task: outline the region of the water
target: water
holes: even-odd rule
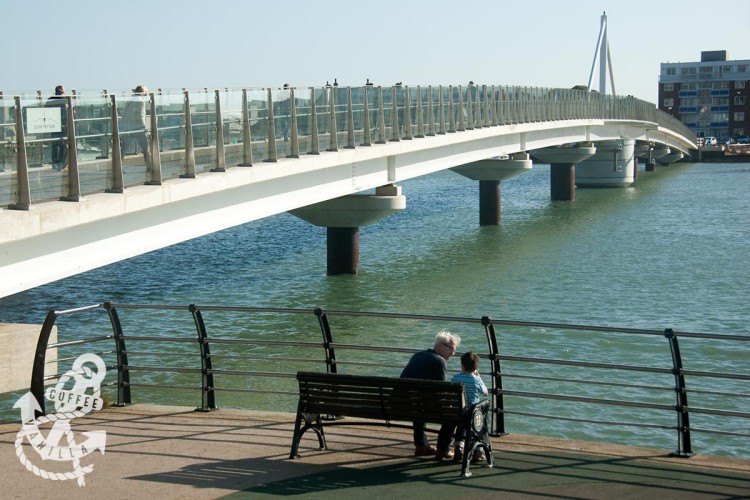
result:
[[[1,321],[41,323],[48,308],[63,309],[102,302],[197,304],[365,310],[505,319],[750,335],[750,164],[678,164],[640,175],[633,188],[578,190],[575,202],[552,202],[549,198],[549,168],[544,165],[502,183],[502,226],[478,227],[478,183],[446,171],[402,183],[408,209],[360,231],[360,275],[326,277],[326,231],[286,214],[251,223],[82,274],[0,300]],[[650,355],[649,347],[625,340],[568,346],[548,332],[538,331],[532,336],[505,341],[504,353],[547,356],[556,349],[587,359],[602,356],[615,362],[635,362]],[[639,431],[559,424],[545,420],[521,419],[511,431],[674,447],[674,431],[664,438]],[[749,345],[729,348],[705,341],[695,350],[684,353],[689,368],[748,374]],[[693,447],[702,451],[750,457],[750,446],[741,437],[716,440],[709,436]],[[387,342],[423,345],[424,338],[404,331],[380,332]],[[12,414],[12,400],[0,399],[2,415]],[[750,411],[748,399],[737,398],[736,409]],[[700,349],[712,350],[710,359],[721,366],[701,364],[706,355]],[[663,338],[657,356],[669,365]],[[747,433],[748,420],[729,430]],[[741,383],[730,388],[748,393]]]

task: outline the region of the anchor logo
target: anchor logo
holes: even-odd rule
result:
[[[106,366],[100,357],[91,353],[80,355],[73,363],[73,367],[60,378],[55,386],[47,389],[44,396],[55,404],[56,413],[35,418],[35,412],[42,410],[32,393],[28,392],[16,401],[14,408],[20,408],[22,423],[22,427],[15,439],[16,455],[27,470],[43,478],[53,480],[65,480],[76,479],[78,486],[85,486],[85,474],[93,472],[93,465],[81,466],[80,460],[98,449],[104,454],[106,441],[106,431],[81,432],[87,439],[79,443],[70,425],[71,420],[85,415],[92,411],[102,409],[103,403],[100,394],[100,385],[106,374]],[[23,447],[25,439],[44,461],[72,462],[73,470],[69,472],[51,472],[38,467],[25,455]],[[45,437],[39,426],[51,422],[52,427]],[[72,379],[76,382],[71,390],[65,389],[65,384]],[[95,372],[90,368],[87,363],[95,365]]]

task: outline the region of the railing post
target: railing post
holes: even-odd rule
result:
[[[60,198],[61,201],[79,202],[82,198],[80,182],[80,177],[77,158],[77,144],[73,108],[72,96],[65,96],[66,103],[68,156],[67,176],[69,184],[68,189],[68,194]]]
[[[151,165],[146,167],[150,169],[150,179],[145,183],[149,185],[162,185],[162,173],[160,157],[160,148],[158,126],[158,117],[156,112],[155,93],[149,93],[150,119],[150,139],[148,147],[150,148]]]
[[[447,133],[456,133],[456,121],[454,105],[454,93],[453,86],[449,84],[448,90],[449,88],[449,126]]]
[[[483,316],[481,321],[484,328],[488,344],[491,369],[491,394],[494,422],[494,429],[490,426],[492,436],[500,436],[506,434],[504,423],[504,403],[503,396],[501,392],[503,388],[502,379],[502,373],[500,363],[498,346],[493,324],[490,316]]]
[[[337,373],[337,369],[335,351],[333,345],[332,335],[328,321],[326,316],[322,309],[316,306],[313,313],[317,316],[323,339],[323,344],[325,355],[326,369],[327,373]]]
[[[276,142],[276,138],[274,116],[273,105],[272,88],[267,88],[267,110],[268,108],[267,117],[267,153],[264,162],[276,162],[278,157]]]
[[[185,137],[185,163],[186,173],[179,176],[182,178],[194,178],[196,174],[194,147],[192,124],[192,120],[190,111],[189,92],[184,90],[184,115]]]
[[[30,391],[37,402],[40,410],[35,413],[34,419],[41,415],[46,415],[45,396],[45,386],[44,381],[45,377],[46,357],[47,348],[53,327],[58,316],[56,312],[50,309],[47,314],[38,339],[33,362],[30,387]],[[18,103],[19,98],[15,97]]]
[[[106,302],[101,305],[107,312],[112,326],[115,343],[117,362],[117,389],[118,393],[116,406],[123,406],[132,404],[127,352],[121,323],[115,307],[111,302]]]
[[[352,90],[350,85],[347,88],[347,144],[344,149],[355,149],[354,126],[353,108],[352,95]]]
[[[484,125],[483,121],[482,106],[482,88],[475,85],[474,88],[477,94],[474,96],[475,102],[475,110],[473,115],[475,128],[482,128]]]
[[[121,143],[119,135],[119,127],[116,97],[113,93],[110,97],[111,103],[111,119],[112,141],[112,152],[111,156],[112,174],[112,187],[106,190],[107,192],[114,193],[124,193],[124,176],[122,164],[121,147]]]
[[[428,85],[428,105],[427,103],[428,110],[428,129],[427,136],[435,136],[436,134],[435,110],[434,105],[434,101],[433,90],[432,85]]]
[[[317,118],[317,105],[315,99],[315,91],[314,86],[310,88],[311,94],[310,103],[311,101],[310,120],[311,142],[311,148],[308,154],[316,155],[320,154],[319,143],[319,138]]]
[[[384,115],[384,104],[383,97],[382,86],[378,86],[378,103],[377,118],[378,140],[375,142],[378,144],[385,144],[386,142],[385,122]]]
[[[423,108],[422,101],[422,91],[419,85],[416,87],[417,97],[416,117],[417,125],[417,135],[414,137],[421,138],[425,137],[424,126]]]
[[[474,117],[475,115],[473,109],[473,97],[472,93],[475,88],[473,84],[469,84],[467,87],[467,95],[466,114],[467,118],[466,123],[466,130],[474,130]],[[458,98],[461,99],[461,96]]]
[[[105,159],[109,157],[108,150],[109,146],[109,142],[107,138],[106,131],[106,122],[102,122],[102,132],[100,140],[100,155],[97,156],[96,159]],[[106,99],[108,93],[105,88],[102,92],[102,97]]]
[[[675,452],[670,453],[671,456],[688,457],[693,455],[690,436],[689,414],[689,410],[686,385],[684,376],[683,367],[677,336],[675,330],[671,329],[665,329],[664,334],[669,342],[673,365],[673,373],[675,378],[676,404],[675,409],[677,414],[678,447]]]
[[[337,87],[330,86],[326,88],[328,98],[329,112],[329,125],[328,129],[329,135],[329,146],[326,150],[331,152],[338,151],[338,142],[336,122],[335,97],[335,91]]]
[[[466,122],[464,118],[464,113],[465,113],[463,101],[463,90],[461,85],[458,86],[458,124],[457,131],[466,131]]]
[[[216,410],[213,374],[212,361],[206,328],[199,308],[194,304],[189,304],[189,310],[191,311],[197,330],[201,361],[201,406],[195,410],[204,412]]]
[[[399,86],[392,86],[391,111],[391,141],[400,141],[400,133],[399,129],[400,127],[398,117],[398,89],[402,88]]]
[[[294,88],[290,86],[289,90],[290,94],[289,98],[290,102],[290,118],[291,122],[290,141],[291,139],[290,152],[287,158],[299,158],[299,139],[298,124],[296,108],[296,101]]]
[[[209,170],[212,172],[222,172],[226,171],[223,127],[223,123],[220,100],[220,92],[217,88],[215,91],[215,107],[216,129],[216,167]]]
[[[17,203],[8,208],[18,210],[30,210],[31,204],[30,182],[29,178],[28,163],[25,141],[25,136],[23,115],[20,97],[16,95],[15,100],[15,111],[16,117],[15,121],[17,154],[16,171],[18,190]]]
[[[491,94],[489,102],[490,107],[491,121],[492,126],[499,126],[498,115],[498,96],[495,89],[495,85],[492,85],[491,90]]]
[[[438,119],[439,127],[438,134],[442,135],[446,133],[445,108],[444,110],[444,94],[442,85],[440,85],[438,90],[439,94],[438,99]]]
[[[413,136],[411,115],[410,94],[410,90],[408,86],[404,86],[403,89],[404,96],[403,103],[403,123],[404,131],[403,138],[406,140],[412,140]]]
[[[364,86],[363,91],[363,141],[361,144],[363,146],[372,146],[370,123],[369,104],[369,91],[371,87],[372,89],[372,84],[369,83]]]
[[[243,88],[242,91],[242,119],[243,141],[243,160],[238,166],[252,166],[253,162],[252,153],[252,139],[250,127],[248,98],[247,95],[247,89]]]

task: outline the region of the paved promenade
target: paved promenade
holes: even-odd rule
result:
[[[698,455],[689,459],[669,458],[666,450],[616,446],[515,435],[493,439],[495,468],[473,465],[471,478],[459,478],[460,465],[412,457],[411,431],[376,427],[333,427],[328,433],[329,451],[319,451],[313,435],[306,435],[300,449],[301,459],[288,460],[294,418],[292,414],[233,410],[199,413],[183,407],[138,405],[102,411],[71,421],[77,441],[83,441],[82,431],[104,430],[107,434],[105,454],[96,451],[82,458],[80,466],[94,465],[81,488],[74,480],[47,480],[27,470],[16,455],[15,440],[21,424],[0,424],[0,466],[2,473],[0,496],[4,499],[222,498],[260,498],[283,497],[312,498],[455,498],[533,498],[586,499],[590,498],[687,499],[750,498],[750,460]],[[50,472],[64,473],[72,470],[71,462],[42,461],[36,451],[27,445],[21,447],[30,464]]]

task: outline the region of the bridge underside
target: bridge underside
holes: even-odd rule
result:
[[[582,119],[485,127],[461,132],[393,142],[279,160],[274,163],[258,163],[251,167],[228,168],[224,171],[198,174],[195,178],[166,180],[160,185],[145,185],[128,188],[122,194],[104,193],[89,195],[76,202],[58,201],[33,205],[29,211],[4,210],[0,212],[1,297],[121,260],[244,223],[348,195],[358,193],[481,160],[561,145],[627,139],[667,146],[674,151],[689,151],[693,146],[688,140],[650,122]]]

